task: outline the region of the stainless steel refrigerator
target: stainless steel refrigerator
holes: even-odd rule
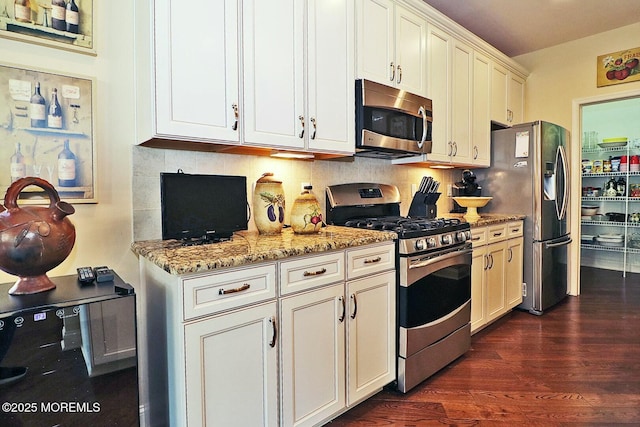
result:
[[[570,167],[569,157],[570,135],[568,130],[549,122],[535,121],[492,132],[491,168],[475,172],[483,188],[484,195],[494,197],[482,211],[487,212],[524,214],[524,240],[523,303],[517,307],[538,315],[564,298],[568,289],[568,247],[571,242],[569,205]]]

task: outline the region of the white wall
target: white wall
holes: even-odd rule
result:
[[[640,22],[627,26],[513,58],[531,72],[526,87],[525,119],[529,121],[548,120],[572,130],[572,171],[580,171],[580,136],[582,132],[581,125],[579,104],[623,96],[640,96],[640,81],[621,84],[598,88],[596,82],[596,71],[597,57],[609,53],[640,47]],[[572,220],[571,231],[574,242],[570,251],[571,263],[570,294],[579,294],[580,268],[579,250],[581,178],[579,173],[573,173],[571,183],[571,200]]]
[[[50,272],[50,276],[74,274],[76,267],[84,265],[108,265],[113,268],[126,280],[134,284],[138,282],[137,259],[129,249],[132,241],[131,147],[134,133],[133,60],[133,2],[127,0],[97,1],[93,0],[94,22],[94,38],[97,57],[28,43],[0,38],[0,63],[55,72],[95,77],[97,81],[96,132],[97,191],[99,204],[75,204],[76,213],[69,217],[76,228],[77,238],[73,251],[63,263]],[[0,283],[13,282],[15,277],[0,271]],[[14,1],[2,0],[0,6],[12,7]],[[82,1],[77,2],[82,9]]]

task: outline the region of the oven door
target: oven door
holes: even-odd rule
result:
[[[400,258],[400,283],[398,301],[399,327],[399,357],[408,357],[439,340],[470,322],[471,276],[472,249],[466,245],[465,247],[426,256],[422,255]]]

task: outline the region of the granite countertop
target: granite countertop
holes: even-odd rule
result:
[[[256,232],[243,231],[234,233],[233,239],[224,242],[192,246],[182,246],[180,242],[175,240],[154,240],[134,242],[131,246],[132,251],[147,259],[170,274],[179,275],[250,264],[263,261],[284,259],[288,257],[348,248],[388,241],[398,239],[395,232],[367,230],[335,226],[326,226],[320,233],[304,235],[295,234],[291,228],[284,229],[282,233],[275,235],[261,235]]]
[[[488,226],[504,222],[508,222],[512,221],[523,220],[526,218],[526,215],[518,214],[508,214],[486,213],[480,213],[480,219],[476,222],[471,222],[470,224],[471,228]],[[461,218],[464,222],[463,214],[447,214],[446,217],[457,218]]]

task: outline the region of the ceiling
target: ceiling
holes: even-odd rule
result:
[[[640,22],[640,0],[452,0],[422,0],[506,54],[511,57],[527,53],[635,23]],[[640,34],[638,40],[630,40],[630,47],[636,47],[640,39]]]

